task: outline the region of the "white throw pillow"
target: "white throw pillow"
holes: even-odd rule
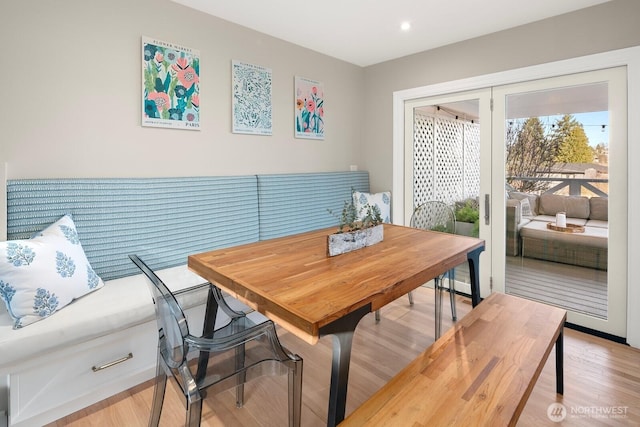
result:
[[[5,302],[9,314],[14,321],[14,329],[20,328],[48,317],[76,299],[105,285],[91,267],[80,243],[75,226],[70,215],[66,215],[30,239],[0,242],[0,297]]]
[[[391,212],[390,206],[391,200],[391,192],[369,193],[354,191],[353,194],[353,202],[357,212],[358,212],[358,219],[362,220],[366,213],[365,205],[370,205],[372,206],[377,205],[380,211],[383,222],[387,223],[391,222],[390,216]]]
[[[525,217],[532,217],[533,215],[529,199],[525,198],[521,200],[520,199],[521,209],[521,215]]]

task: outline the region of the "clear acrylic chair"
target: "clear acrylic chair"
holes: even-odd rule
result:
[[[410,221],[411,227],[427,230],[437,231],[454,234],[456,230],[456,223],[455,212],[453,208],[445,203],[440,201],[430,201],[418,206],[414,211]],[[434,291],[436,296],[435,300],[436,304],[435,310],[436,314],[435,325],[435,339],[439,338],[441,334],[442,298],[443,280],[448,278],[448,287],[450,298],[452,321],[457,321],[455,298],[455,269],[451,269],[439,277],[434,278]]]
[[[158,276],[137,255],[129,255],[131,259],[149,279],[149,287],[152,292],[159,332],[157,373],[155,381],[152,409],[149,425],[154,427],[159,424],[168,376],[174,378],[186,400],[186,426],[199,426],[202,412],[202,400],[206,392],[216,393],[236,387],[236,407],[242,407],[244,400],[244,383],[264,375],[281,375],[288,372],[288,426],[300,426],[301,412],[302,371],[303,360],[281,346],[273,323],[257,312],[248,314],[234,310],[228,305],[219,288],[210,286],[205,319],[205,332],[201,338],[190,334],[186,318],[175,297]],[[230,319],[225,325],[214,330],[218,308]]]

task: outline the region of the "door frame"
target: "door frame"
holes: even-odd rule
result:
[[[607,82],[610,138],[609,144],[608,209],[610,219],[608,233],[607,304],[608,311],[605,319],[567,308],[567,322],[617,337],[626,337],[627,323],[628,268],[625,248],[628,248],[626,229],[628,222],[628,211],[626,195],[630,194],[628,187],[628,159],[626,155],[629,141],[626,132],[629,127],[625,115],[618,112],[627,110],[627,71],[625,67],[612,67],[599,70],[493,87],[494,108],[492,141],[494,156],[493,160],[496,166],[505,164],[505,141],[507,114],[506,96],[514,94],[523,94]],[[499,292],[505,292],[506,277],[506,256],[493,258],[493,289]],[[496,173],[493,179],[494,194],[505,189],[505,176]],[[493,207],[494,212],[505,212],[505,198],[497,198]],[[494,227],[492,231],[495,239],[504,238],[504,227]],[[504,254],[504,247],[495,249]]]
[[[640,46],[537,65],[452,81],[393,92],[393,169],[392,173],[394,201],[392,208],[392,216],[395,222],[402,224],[404,217],[404,182],[405,102],[415,99],[523,82],[620,66],[627,67],[628,90],[627,131],[628,141],[640,141],[640,128],[632,126],[633,121],[629,118],[640,116]],[[640,348],[640,309],[640,287],[627,286],[627,341],[632,347]],[[640,168],[634,168],[630,160],[640,158],[640,144],[629,143],[627,156],[628,162],[627,190],[628,206],[628,218],[634,218],[633,213],[640,211],[640,198],[632,198],[632,182],[640,182]],[[630,220],[627,226],[628,233],[627,258],[627,275],[630,281],[634,276],[629,259],[637,259],[640,254],[640,224]]]

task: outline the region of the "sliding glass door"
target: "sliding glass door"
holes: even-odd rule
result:
[[[431,200],[442,201],[455,208],[468,203],[477,211],[476,235],[486,241],[486,250],[481,257],[481,295],[485,297],[496,290],[565,307],[570,323],[620,337],[626,337],[627,259],[627,200],[626,69],[622,67],[471,91],[406,100],[404,104],[403,199],[404,224],[409,224],[411,214],[418,205]],[[564,212],[568,226],[578,225],[583,228],[559,231],[551,229],[559,212]],[[461,266],[456,290],[468,293],[468,278]]]
[[[493,191],[505,190],[504,200],[494,199],[494,213],[504,214],[504,227],[493,227],[494,242],[505,241],[504,249],[495,248],[492,263],[494,290],[508,293],[563,307],[568,310],[568,322],[620,337],[626,337],[627,253],[627,153],[626,69],[622,67],[497,87],[493,89]]]

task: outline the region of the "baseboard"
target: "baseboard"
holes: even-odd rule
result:
[[[626,337],[621,337],[574,324],[566,322],[565,327],[594,336],[612,341],[618,343],[628,345]],[[462,296],[466,297],[471,298],[470,285],[462,282],[456,281],[456,288],[455,293]],[[430,287],[434,287],[431,281],[430,283]],[[445,291],[449,291],[446,288]]]
[[[612,341],[618,343],[629,345],[626,338],[599,331],[579,325],[567,322],[566,321],[565,327],[594,336]],[[458,284],[456,284],[456,294],[462,295],[470,298],[470,294],[466,294],[458,291]]]
[[[471,298],[471,287],[469,283],[461,282],[457,280],[456,281],[455,288],[455,293],[464,296]]]
[[[618,343],[629,345],[625,337],[621,337],[610,334],[592,329],[582,326],[570,323],[565,323],[565,327],[581,332],[601,338],[606,339]]]

